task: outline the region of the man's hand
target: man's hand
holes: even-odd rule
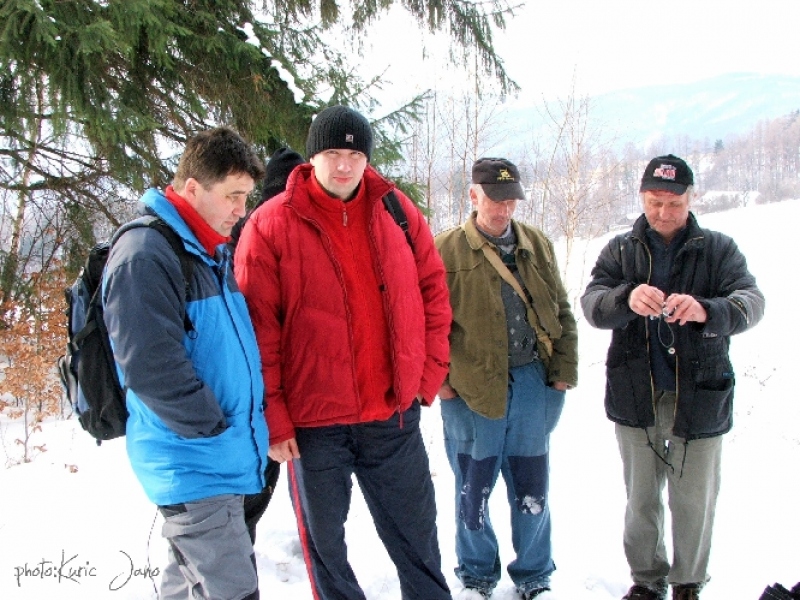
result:
[[[456,398],[458,395],[456,391],[447,383],[443,383],[439,390],[438,395],[441,400],[446,400]]]
[[[564,392],[572,388],[571,387],[567,382],[561,381],[556,381],[552,383],[552,386],[555,390]]]
[[[660,290],[647,284],[639,284],[630,294],[628,302],[630,308],[637,314],[641,316],[661,316],[664,303],[664,293]]]
[[[270,446],[268,453],[269,457],[275,461],[282,463],[297,458],[301,458],[295,437],[290,439]]]
[[[665,319],[668,323],[679,322],[679,325],[684,325],[688,322],[692,322],[705,323],[707,319],[707,313],[704,307],[695,299],[691,296],[686,294],[672,294],[666,299],[665,310],[670,316]]]

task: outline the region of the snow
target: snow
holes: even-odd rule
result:
[[[800,337],[794,313],[798,284],[786,280],[797,275],[791,264],[793,238],[800,215],[800,199],[700,216],[701,225],[728,233],[738,242],[768,301],[765,319],[753,330],[732,338],[732,359],[738,374],[734,430],[724,437],[723,477],[710,568],[712,579],[702,594],[703,600],[757,600],[766,586],[779,581],[788,587],[800,580],[800,432],[800,405],[793,390],[797,353],[789,350]],[[21,423],[0,420],[0,457],[7,467],[0,470],[0,597],[5,600],[74,599],[154,599],[167,549],[160,535],[160,517],[144,495],[129,466],[122,439],[96,446],[73,420],[47,422],[32,443],[45,446],[29,464],[19,464]],[[620,598],[631,584],[621,542],[625,496],[614,431],[603,410],[604,358],[610,334],[592,329],[580,318],[580,386],[568,393],[566,406],[551,443],[551,498],[554,556],[558,568],[552,579],[553,591],[539,596],[544,600],[607,600]],[[259,526],[256,548],[262,598],[287,600],[311,598],[283,470],[274,500]],[[377,537],[365,504],[356,487],[347,527],[350,561],[369,600],[396,600],[401,597],[394,568]],[[438,524],[444,571],[455,595],[461,588],[454,576],[454,481],[444,451],[438,405],[424,411],[423,430],[438,500]],[[505,494],[501,478],[489,502],[505,565],[513,558]],[[569,280],[576,298],[605,238],[587,244],[584,260],[571,260],[583,270]],[[518,598],[505,572],[492,598],[508,600]]]

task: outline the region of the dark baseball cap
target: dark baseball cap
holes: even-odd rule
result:
[[[515,199],[525,200],[525,194],[521,184],[519,172],[516,166],[506,159],[484,157],[474,162],[472,169],[472,183],[481,185],[484,192],[490,199],[497,202]]]
[[[687,187],[694,184],[693,173],[684,160],[671,154],[659,156],[651,160],[647,166],[642,177],[640,188],[640,192],[651,190],[663,190],[681,195],[686,192]]]

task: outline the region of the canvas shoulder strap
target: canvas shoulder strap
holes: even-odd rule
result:
[[[485,243],[481,245],[482,251],[489,262],[503,279],[511,286],[522,300],[525,305],[527,310],[528,322],[534,330],[540,345],[540,349],[545,349],[547,360],[551,356],[553,351],[552,342],[549,336],[540,324],[537,313],[531,303],[527,294],[497,253],[493,251],[489,244]]]

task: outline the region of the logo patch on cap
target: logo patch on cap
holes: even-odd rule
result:
[[[354,135],[352,134],[346,134],[345,137],[345,142],[348,143],[353,143],[354,141]]]
[[[658,177],[660,178],[674,181],[676,178],[676,167],[673,165],[667,164],[663,164],[658,168],[654,169],[653,177]]]
[[[516,181],[509,171],[509,170],[505,168],[501,168],[498,175],[497,180],[499,182],[514,182]]]

